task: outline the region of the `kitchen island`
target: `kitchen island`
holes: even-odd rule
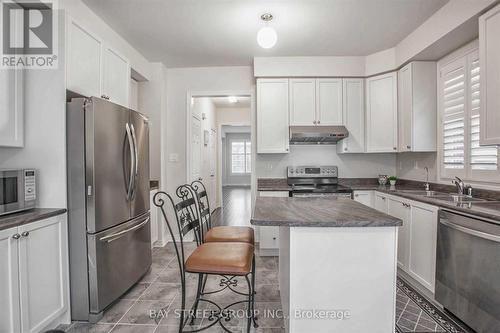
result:
[[[402,221],[346,198],[266,198],[256,198],[251,224],[261,227],[272,226],[280,226],[279,273],[280,292],[285,320],[286,332],[296,333],[307,332],[340,332],[344,333],[373,332],[387,333],[394,332],[397,262],[397,231]]]

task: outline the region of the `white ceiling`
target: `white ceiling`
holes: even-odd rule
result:
[[[394,46],[445,4],[449,0],[105,0],[83,0],[87,5],[151,61],[161,61],[169,67],[250,65],[254,56],[365,56]],[[271,12],[275,18],[271,24],[277,31],[278,41],[275,47],[269,50],[261,49],[256,42],[256,33],[262,25],[260,14]]]
[[[228,97],[212,97],[211,99],[214,104],[216,108],[249,108],[251,105],[250,97],[243,96],[239,96],[235,98],[237,98],[237,102],[236,103],[232,103],[230,102]]]

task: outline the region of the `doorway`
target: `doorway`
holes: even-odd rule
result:
[[[217,212],[214,217],[219,216],[221,221],[219,224],[229,223],[233,225],[249,225],[251,206],[251,186],[253,179],[252,167],[255,157],[252,129],[253,92],[241,93],[188,93],[187,134],[187,181],[201,180],[207,189],[211,210]],[[227,219],[223,219],[223,209],[226,205],[228,209]],[[233,213],[232,209],[248,212],[244,214]],[[227,187],[228,191],[222,192]],[[229,188],[236,190],[231,192]]]

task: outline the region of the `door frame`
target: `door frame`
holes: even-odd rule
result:
[[[192,117],[191,102],[192,98],[209,97],[222,97],[235,96],[250,97],[251,104],[250,108],[251,114],[251,123],[243,126],[250,126],[251,128],[252,155],[251,164],[252,162],[251,184],[252,198],[254,198],[254,192],[256,181],[255,163],[256,157],[256,130],[254,125],[255,123],[255,86],[253,86],[251,90],[226,90],[204,91],[187,91],[186,98],[186,180],[185,178],[186,183],[190,181],[191,177],[191,121]],[[217,132],[217,168],[216,183],[218,195],[216,202],[216,207],[222,207],[222,182],[221,175],[222,169],[220,161],[222,157],[220,148],[221,142],[221,129],[218,125]],[[254,200],[252,200],[252,210],[253,208]],[[234,124],[225,124],[229,126]]]

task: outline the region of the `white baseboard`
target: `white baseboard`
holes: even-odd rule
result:
[[[222,185],[222,187],[249,187],[252,185],[250,184],[226,184]]]

